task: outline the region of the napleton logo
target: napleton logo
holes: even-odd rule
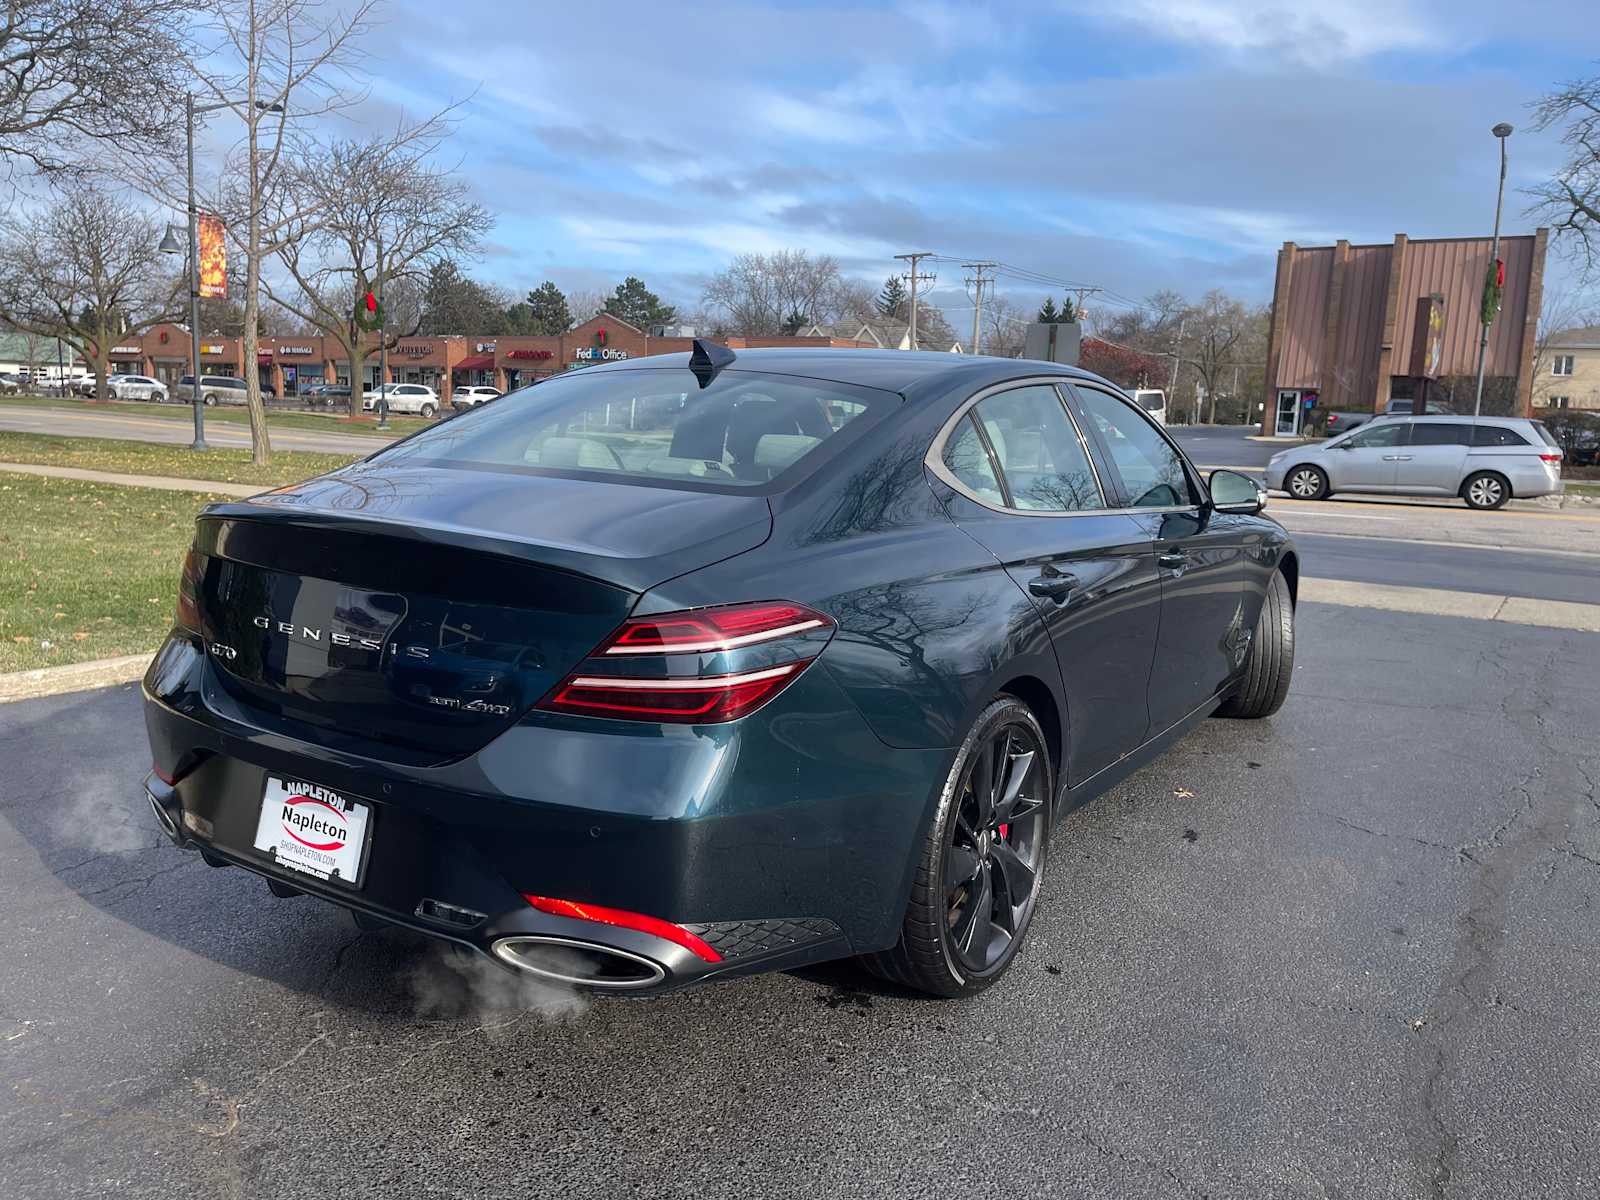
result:
[[[347,819],[345,813],[326,800],[298,792],[283,802],[281,818],[284,831],[298,843],[316,851],[329,852],[344,848],[348,835]]]

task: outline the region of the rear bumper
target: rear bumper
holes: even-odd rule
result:
[[[145,788],[168,836],[219,864],[235,865],[355,911],[492,955],[511,937],[593,945],[658,966],[661,975],[629,991],[665,991],[717,977],[778,969],[885,948],[898,936],[913,855],[950,750],[892,750],[878,741],[824,671],[810,671],[767,709],[731,725],[608,732],[617,722],[569,720],[562,726],[517,725],[474,756],[439,767],[408,767],[360,759],[251,727],[207,704],[209,664],[182,638],[169,641],[145,678],[146,718],[156,765],[175,785],[150,775]],[[253,847],[267,776],[313,781],[372,806],[367,864],[358,889],[283,868]],[[523,898],[530,894],[644,914],[682,927],[715,950],[714,961],[648,932],[538,911]]]

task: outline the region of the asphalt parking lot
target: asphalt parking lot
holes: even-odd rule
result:
[[[1591,1196],[1600,1180],[1600,1006],[1594,1002],[1600,880],[1600,634],[1307,603],[1294,690],[1282,713],[1263,723],[1211,721],[1162,759],[1059,825],[1047,891],[1024,955],[1005,982],[968,1003],[942,1003],[897,993],[845,965],[645,1002],[508,991],[500,975],[469,972],[405,933],[358,933],[343,914],[308,899],[274,901],[259,878],[207,866],[161,840],[137,791],[148,758],[134,686],[0,706],[0,866],[8,919],[0,933],[0,1196],[23,1197],[979,1196]]]

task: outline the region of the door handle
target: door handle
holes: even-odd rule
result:
[[[1029,581],[1028,590],[1037,597],[1060,601],[1065,599],[1079,584],[1077,577],[1069,573],[1062,572],[1047,566],[1042,573]]]
[[[1382,461],[1409,461],[1414,457],[1410,455],[1384,455]]]
[[[1157,559],[1159,566],[1165,569],[1181,571],[1187,566],[1187,554],[1182,550],[1160,552]]]

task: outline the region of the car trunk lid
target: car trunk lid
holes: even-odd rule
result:
[[[357,467],[241,503],[212,506],[200,519],[196,546],[204,557],[198,596],[201,626],[220,686],[261,725],[350,752],[429,764],[470,754],[518,719],[625,617],[642,591],[659,582],[761,544],[771,531],[770,511],[764,499],[578,480],[437,469],[369,470]]]

